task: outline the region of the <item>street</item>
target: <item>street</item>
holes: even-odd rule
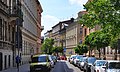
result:
[[[52,68],[51,72],[83,72],[81,71],[80,70],[80,69],[74,66],[68,62],[66,61],[58,61],[54,67],[55,68]],[[19,72],[30,72],[29,68],[29,64],[24,64],[26,65],[22,65],[18,68],[20,68]],[[16,67],[12,68],[10,68],[6,70],[0,71],[1,72],[18,72]]]
[[[55,66],[51,71],[52,72],[83,72],[81,71],[80,70],[79,68],[74,66],[68,62],[66,61],[58,61]]]

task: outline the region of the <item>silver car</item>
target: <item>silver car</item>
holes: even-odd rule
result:
[[[120,72],[120,61],[114,60],[111,60],[107,61],[107,62],[103,68],[105,68],[105,72]]]
[[[107,62],[106,60],[96,60],[92,66],[91,67],[91,72],[104,72],[105,70],[105,69],[101,67],[104,67]]]

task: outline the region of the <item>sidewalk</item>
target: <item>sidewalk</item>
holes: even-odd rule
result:
[[[21,65],[19,68],[19,72],[29,72],[29,64],[23,64],[25,65]],[[1,71],[0,72],[18,72],[18,69],[15,67],[11,68],[9,68],[5,70]]]

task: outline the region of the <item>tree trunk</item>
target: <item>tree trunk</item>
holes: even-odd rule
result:
[[[103,60],[106,60],[106,50],[104,46],[103,51]]]
[[[117,60],[117,46],[115,49],[115,55],[113,56],[115,56],[114,60]]]
[[[99,50],[98,48],[99,54],[99,60],[101,57],[100,48]]]

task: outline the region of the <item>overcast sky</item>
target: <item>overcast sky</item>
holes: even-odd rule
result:
[[[55,25],[60,21],[67,20],[71,18],[72,17],[76,18],[77,17],[77,13],[80,11],[85,10],[83,8],[83,4],[84,4],[89,0],[39,0],[41,4],[43,11],[42,15],[42,19],[41,23],[43,27],[44,25],[44,30],[42,32],[42,36],[44,36],[44,33],[48,31],[46,30],[51,30],[54,25]]]

